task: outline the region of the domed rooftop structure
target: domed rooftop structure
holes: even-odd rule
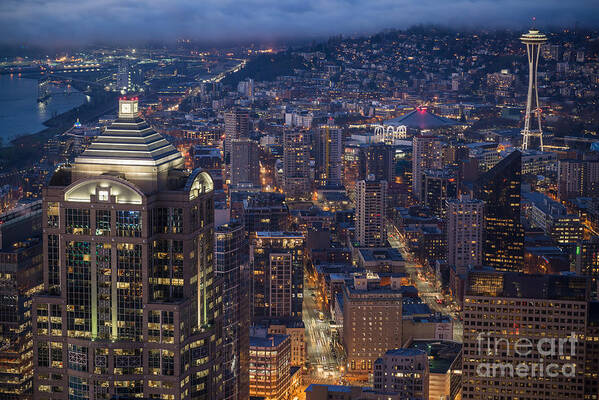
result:
[[[399,117],[384,121],[383,124],[389,126],[405,126],[410,129],[429,130],[458,125],[457,122],[447,118],[441,117],[430,112],[424,107],[418,107],[413,111]]]
[[[74,179],[87,176],[104,174],[120,176],[135,183],[146,190],[151,191],[157,190],[166,180],[169,170],[183,168],[184,160],[180,152],[159,133],[152,129],[146,121],[139,117],[138,106],[138,98],[120,98],[119,103],[119,111],[117,120],[113,123],[99,136],[92,143],[80,156],[76,158],[73,167]]]
[[[138,98],[127,99],[122,97],[119,101],[119,114],[117,120],[112,124],[99,136],[93,142],[75,161],[78,164],[101,164],[105,166],[111,164],[116,164],[120,166],[152,166],[157,167],[163,164],[178,160],[183,161],[181,154],[163,136],[152,129],[138,114]]]

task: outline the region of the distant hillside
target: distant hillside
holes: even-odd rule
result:
[[[286,52],[274,54],[262,54],[250,60],[243,69],[235,73],[229,75],[223,80],[223,84],[235,86],[241,81],[250,78],[256,81],[274,81],[278,76],[293,75],[293,69],[300,69],[305,70],[310,67],[309,63],[303,57]]]

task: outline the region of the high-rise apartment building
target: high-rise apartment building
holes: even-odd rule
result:
[[[532,275],[513,272],[481,271],[470,271],[467,279],[463,311],[464,321],[464,337],[462,378],[464,399],[495,399],[499,398],[528,400],[547,399],[583,399],[584,383],[586,351],[584,341],[589,310],[589,282],[585,277],[558,275]]]
[[[304,131],[293,130],[289,130],[284,132],[283,179],[283,189],[288,199],[307,199],[311,197],[310,188],[309,146],[308,133]]]
[[[567,200],[573,198],[587,196],[591,197],[599,195],[599,160],[561,159],[558,163],[558,192],[560,200]]]
[[[523,263],[524,232],[520,221],[521,213],[520,205],[521,201],[521,153],[516,150],[503,159],[494,167],[481,176],[475,184],[474,194],[476,198],[485,202],[485,224],[483,254],[483,264],[500,270],[515,271],[522,271]]]
[[[447,263],[459,269],[470,266],[478,266],[482,265],[483,232],[484,224],[484,202],[474,199],[467,195],[462,195],[457,199],[452,199],[447,201]]]
[[[240,185],[251,185],[255,187],[261,187],[260,174],[259,148],[256,142],[246,138],[241,139],[235,139],[231,141],[231,153],[230,157],[231,165],[231,185],[235,186]]]
[[[243,225],[222,225],[215,229],[215,248],[214,255],[216,276],[222,277],[223,289],[223,398],[231,400],[246,399],[249,395],[248,359],[249,339],[249,275],[249,246]]]
[[[412,188],[413,196],[417,199],[421,199],[422,193],[423,172],[426,170],[442,168],[441,145],[437,137],[429,135],[420,135],[413,138],[412,163]]]
[[[106,399],[126,397],[188,399],[197,398],[218,399],[222,391],[222,288],[213,267],[213,182],[208,174],[199,170],[185,171],[181,154],[139,116],[137,99],[120,99],[118,119],[105,130],[71,166],[64,166],[55,171],[43,193],[43,294],[35,296],[32,305],[34,375],[34,394],[36,399]]]
[[[343,151],[343,133],[340,127],[332,125],[321,125],[318,129],[315,142],[316,152],[315,156],[318,174],[317,178],[322,186],[335,187],[341,186],[343,182],[343,177],[342,173],[343,169],[342,161]]]
[[[224,148],[224,154],[226,165],[231,162],[232,141],[235,139],[245,138],[249,136],[249,115],[248,111],[236,108],[225,113],[224,116],[225,133]]]
[[[250,257],[252,284],[250,292],[251,315],[254,321],[266,317],[283,317],[302,318],[304,266],[304,248],[305,238],[301,232],[255,232],[250,235]]]
[[[369,285],[368,276],[354,276],[354,285],[346,285],[343,294],[343,342],[346,354],[347,370],[350,374],[366,375],[372,372],[374,362],[388,350],[402,347],[402,294],[399,283],[386,286],[374,285]]]
[[[373,386],[375,391],[400,394],[401,398],[420,400],[425,400],[429,399],[428,393],[429,385],[429,362],[427,353],[421,350],[412,348],[400,348],[389,350],[380,358],[375,361],[373,374],[374,382]]]
[[[363,180],[357,182],[356,187],[355,229],[355,239],[359,242],[361,246],[376,247],[381,247],[386,246],[387,239],[385,222],[387,189],[387,181]]]
[[[394,158],[395,150],[392,146],[381,143],[376,143],[374,144],[368,144],[360,147],[359,152],[359,175],[361,179],[366,179],[369,175],[374,175],[375,180],[386,180],[388,183],[394,181]]]

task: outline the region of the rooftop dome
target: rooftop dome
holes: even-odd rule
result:
[[[146,193],[150,193],[165,187],[168,180],[169,172],[184,167],[184,160],[180,152],[159,133],[153,130],[138,114],[138,98],[120,98],[119,103],[119,110],[118,117],[102,134],[95,138],[88,148],[75,160],[73,167],[73,179],[103,175],[109,175],[118,176],[138,185]]]
[[[101,135],[97,137],[83,153],[75,159],[75,164],[98,164],[107,165],[114,164],[122,166],[157,166],[177,160],[182,160],[181,153],[161,135],[152,129],[138,114],[138,98],[120,98],[119,103],[119,114],[117,120],[108,127]]]
[[[458,124],[456,121],[433,114],[423,107],[418,107],[417,109],[402,116],[384,121],[382,124],[392,126],[406,126],[407,128],[425,130],[435,129],[445,127],[453,126]]]

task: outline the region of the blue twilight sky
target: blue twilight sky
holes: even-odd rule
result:
[[[599,0],[237,0],[0,0],[0,42],[60,45],[105,41],[132,42],[150,40],[170,40],[184,37],[209,41],[225,41],[243,39],[273,40],[294,37],[319,37],[337,34],[372,33],[388,28],[402,29],[417,24],[440,24],[456,28],[485,26],[492,27],[521,28],[528,26],[531,17],[535,15],[540,26],[577,26],[599,27]]]

